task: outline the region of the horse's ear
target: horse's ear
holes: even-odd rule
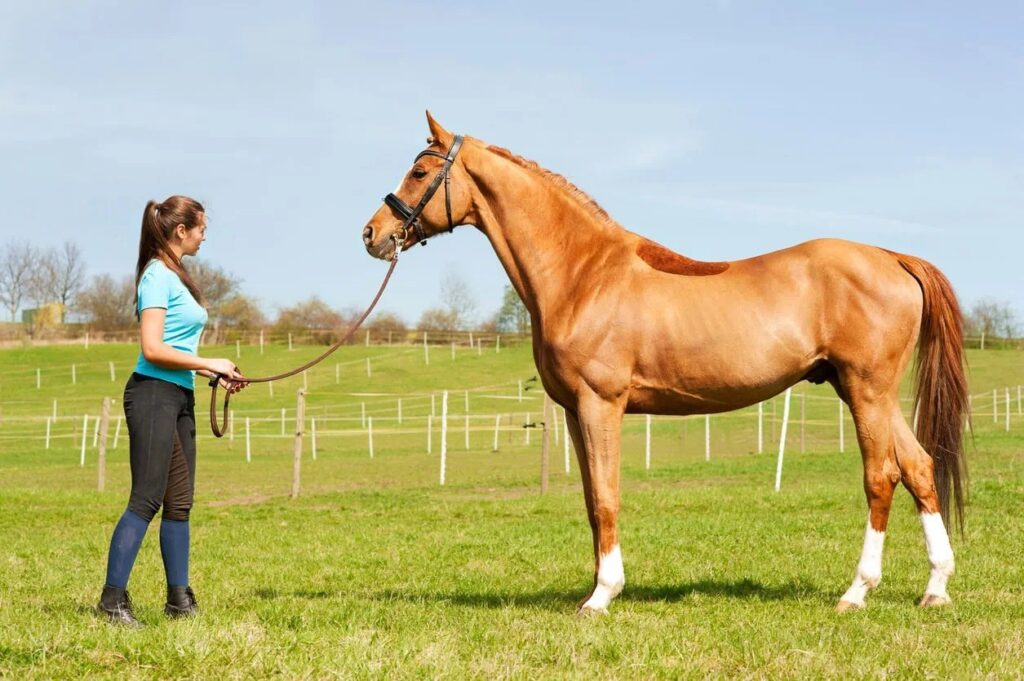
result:
[[[453,135],[442,127],[432,116],[428,109],[426,116],[432,140],[444,148],[449,147],[453,140]]]

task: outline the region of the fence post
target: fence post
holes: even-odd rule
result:
[[[782,424],[776,475],[775,488],[776,492],[780,492],[781,478],[788,421],[791,392],[791,388],[788,388],[785,393],[783,413],[783,420]]]
[[[651,415],[647,414],[645,419],[646,423],[645,440],[645,469],[649,470],[651,466]]]
[[[427,337],[427,332],[423,332],[423,344],[425,365],[429,365],[429,355]]]
[[[114,364],[112,361],[108,363],[111,382],[115,382],[115,373]]]
[[[1011,406],[1009,389],[1007,386],[1005,389],[1005,403],[1006,407],[1005,414],[1005,431],[1010,433]]]
[[[51,418],[47,416],[46,422],[46,426],[45,449],[49,450],[50,446],[51,426]]]
[[[432,455],[432,427],[433,415],[427,415],[427,453]]]
[[[372,416],[367,419],[368,446],[369,452],[369,456],[372,460],[374,457],[373,426],[372,425]]]
[[[103,492],[105,487],[106,457],[107,439],[109,427],[109,421],[111,401],[109,397],[104,397],[102,405],[102,409],[100,421],[100,439],[98,455],[98,491]]]
[[[499,438],[500,418],[500,414],[496,415],[493,444],[492,452],[499,452]]]
[[[281,423],[281,434],[283,437],[286,433],[286,426],[285,422],[286,416],[286,412],[285,408],[281,408],[281,418],[280,416]]]
[[[440,483],[443,487],[445,483],[446,471],[447,442],[447,423],[448,401],[448,392],[443,390],[442,397],[441,433],[440,470]]]
[[[298,498],[300,491],[301,465],[302,443],[302,433],[304,418],[304,403],[305,391],[300,388],[297,392],[296,425],[293,455],[293,476],[291,494],[291,498]]]
[[[260,329],[259,342],[260,354],[263,355],[264,353],[264,331],[262,328]]]
[[[541,463],[541,495],[546,494],[548,489],[549,475],[549,457],[550,435],[549,427],[550,415],[550,400],[545,392],[542,419],[542,440]]]
[[[758,402],[758,409],[757,450],[758,454],[763,453],[763,402]]]
[[[71,366],[72,384],[76,385],[77,381],[77,377],[76,364],[73,363]]]
[[[705,460],[710,462],[710,416],[708,413],[705,417]]]
[[[88,426],[88,415],[83,415],[83,424],[80,459],[80,466],[84,468]]]
[[[41,373],[39,368],[37,368],[36,373],[36,388],[40,390],[41,384]]]
[[[397,421],[399,426],[403,425],[402,424],[402,400],[400,397],[397,401]]]
[[[569,439],[569,434],[567,420],[563,413],[563,444],[564,456],[565,472],[568,476],[570,472]]]

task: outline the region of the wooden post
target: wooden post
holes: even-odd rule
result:
[[[496,415],[495,425],[492,452],[499,452],[499,439],[500,419],[500,415]]]
[[[984,330],[981,334],[980,347],[981,351],[985,349],[985,334]]]
[[[801,408],[801,413],[800,417],[801,425],[801,439],[800,450],[801,454],[805,453],[805,429],[806,421],[805,416],[806,396],[805,392],[800,394]]]
[[[74,386],[77,382],[76,369],[76,365],[73,363],[71,366],[72,385],[73,384]]]
[[[98,418],[94,421],[93,440],[92,446],[94,449],[97,447],[98,443],[99,430],[100,422]]]
[[[470,449],[470,419],[469,414],[465,414],[464,443],[465,449],[468,450]]]
[[[280,422],[281,420],[281,434],[283,437],[286,433],[286,426],[285,422],[286,416],[286,411],[284,407],[281,410]]]
[[[495,349],[496,353],[500,353],[500,335],[497,335],[495,341]]]
[[[260,354],[263,355],[264,353],[264,331],[261,327],[259,337],[259,342]]]
[[[110,377],[111,382],[115,382],[115,372],[114,365],[112,361],[108,362]]]
[[[85,334],[84,343],[84,349],[88,350],[89,348],[90,335],[87,331]]]
[[[776,492],[780,491],[782,469],[785,445],[790,403],[791,392],[791,388],[787,388],[785,395],[783,413],[783,418],[777,464],[775,487]]]
[[[397,401],[397,422],[400,427],[402,424],[402,401],[400,397]]]
[[[268,387],[270,399],[274,397],[274,392],[273,381],[268,381]]]
[[[293,454],[293,476],[291,494],[291,498],[298,498],[300,491],[301,465],[302,443],[302,432],[304,420],[304,400],[305,394],[304,390],[300,389],[297,392],[296,422],[295,438]]]
[[[567,420],[563,413],[563,444],[564,456],[565,472],[568,476],[570,472],[569,435]]]
[[[367,378],[371,378],[372,376],[371,365],[371,360],[368,356],[366,359],[366,368]]]
[[[112,449],[116,450],[118,445],[122,419],[121,420],[121,416],[118,416],[116,422],[115,432],[112,447]]]
[[[471,330],[469,333],[469,346],[471,349],[475,346],[473,333]]]
[[[373,433],[372,416],[367,419],[368,446],[369,452],[369,456],[372,460],[374,457],[374,450]]]
[[[365,333],[365,347],[369,347],[370,345],[370,332],[368,328]]]
[[[366,429],[367,420],[366,411],[366,407],[365,402],[361,402],[361,422],[362,428]]]
[[[83,418],[82,437],[80,459],[80,466],[84,468],[88,426],[88,415],[84,415]]]
[[[240,358],[240,340],[236,340],[236,358]]]
[[[335,379],[336,385],[340,384],[340,365],[336,363],[335,368]]]
[[[1009,389],[1007,386],[1005,389],[1005,431],[1010,433],[1011,417],[1011,406]]]
[[[250,424],[250,417],[247,416],[245,422],[246,451],[246,459],[247,463],[251,463],[251,447]],[[261,341],[262,339],[262,330],[261,332]]]
[[[541,477],[541,494],[546,494],[548,489],[549,477],[549,458],[550,436],[549,428],[550,416],[550,400],[545,392],[542,419]]]
[[[427,415],[427,453],[432,455],[432,427],[433,415]]]
[[[842,400],[837,397],[838,404],[839,426],[839,449],[840,453],[844,453],[844,429],[843,406]]]
[[[106,460],[107,441],[109,426],[110,406],[111,402],[110,398],[104,397],[102,405],[102,409],[100,421],[100,439],[98,455],[98,491],[103,493],[105,486]]]
[[[763,402],[758,402],[758,407],[757,441],[757,453],[763,453]]]
[[[530,444],[530,432],[531,428],[529,427],[530,423],[530,415],[527,411],[524,427],[524,434],[525,444],[528,445]]]
[[[521,403],[523,400],[523,387],[522,382],[520,379],[518,382],[518,401]]]
[[[651,466],[651,415],[647,414],[645,419],[646,423],[645,438],[645,469],[649,470]]]
[[[423,332],[423,344],[425,365],[429,365],[429,356],[427,336],[427,332]]]
[[[442,403],[440,457],[440,483],[443,487],[445,483],[446,473],[447,441],[447,424],[448,402],[448,395],[447,391],[443,391],[442,396]]]
[[[53,398],[52,407],[52,416],[55,421],[57,417],[57,400]],[[1018,392],[1019,394],[1019,389]]]
[[[41,384],[41,373],[39,368],[37,368],[36,373],[36,388],[40,390]]]
[[[317,454],[316,426],[315,417],[311,417],[311,450],[312,460],[316,462]]]
[[[293,344],[292,335],[290,332],[288,335],[288,347],[289,351],[293,351]]]
[[[46,423],[45,448],[47,451],[50,447],[51,425],[51,418],[47,416]]]
[[[705,415],[705,460],[710,461],[710,414]]]

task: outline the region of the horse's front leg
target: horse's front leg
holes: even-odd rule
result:
[[[593,395],[581,400],[576,414],[567,413],[567,422],[579,462],[590,524],[593,532],[595,559],[595,578],[593,592],[577,607],[580,614],[605,613],[613,598],[621,592],[625,582],[623,565],[617,530],[617,517],[619,509],[620,447],[621,424],[624,409],[622,404],[611,403]]]

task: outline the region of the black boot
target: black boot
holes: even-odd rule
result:
[[[198,614],[199,610],[194,593],[190,586],[168,587],[168,591],[167,602],[165,606],[165,614],[169,617],[174,619],[179,618],[190,617]]]
[[[111,623],[126,626],[130,628],[141,628],[142,624],[135,618],[131,601],[128,591],[123,588],[104,586],[97,609],[98,613],[106,616]]]

